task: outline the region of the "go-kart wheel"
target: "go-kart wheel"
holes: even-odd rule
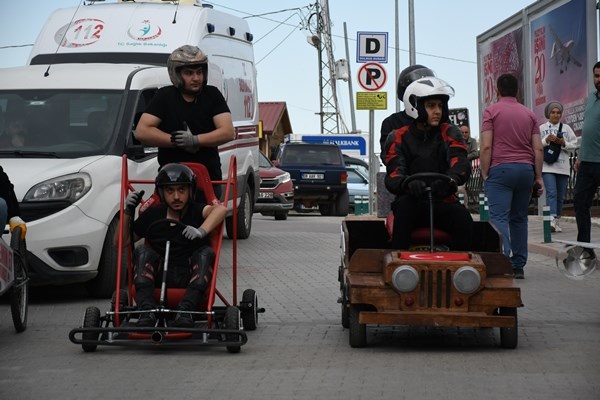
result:
[[[257,328],[258,320],[258,299],[255,290],[251,289],[246,289],[243,293],[242,299],[241,316],[243,327],[245,331],[252,331]]]
[[[239,330],[240,326],[239,309],[235,306],[228,306],[226,309],[224,320],[225,329],[234,330]],[[239,353],[241,349],[241,346],[235,346],[231,345],[226,347],[228,352],[233,353]],[[234,334],[226,335],[226,341],[239,341],[239,336]]]
[[[351,347],[356,348],[360,348],[365,347],[367,343],[366,330],[366,324],[359,324],[359,314],[364,308],[360,306],[356,305],[350,305],[349,310],[348,318],[349,322],[349,343]]]
[[[85,328],[93,327],[95,328],[100,327],[100,310],[96,307],[88,307],[85,312],[83,326]],[[97,340],[99,336],[99,333],[87,332],[82,333],[82,340]],[[82,348],[84,352],[94,352],[98,346],[96,344],[82,344]]]
[[[504,307],[499,309],[498,315],[503,316],[514,316],[515,320],[515,326],[508,328],[500,328],[500,332],[501,348],[514,349],[518,346],[518,329],[517,308]]]
[[[20,239],[20,227],[19,230],[15,230],[11,238],[11,247],[14,252],[13,262],[14,268],[14,282],[9,294],[10,300],[11,314],[15,330],[19,333],[25,330],[27,325],[28,305],[29,292],[26,259],[27,250],[26,249],[25,241]]]

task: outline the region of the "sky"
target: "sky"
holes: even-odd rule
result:
[[[218,9],[247,19],[254,37],[255,60],[257,64],[258,94],[259,101],[286,101],[293,133],[320,134],[320,109],[318,51],[307,42],[307,37],[311,35],[309,17],[314,11],[314,0],[216,0],[206,1]],[[456,94],[450,101],[450,108],[468,108],[472,135],[479,138],[479,124],[476,37],[532,4],[534,0],[491,1],[487,0],[414,0],[415,63],[426,65],[454,87]],[[358,71],[363,64],[356,61],[357,32],[388,32],[388,63],[381,63],[387,75],[386,84],[379,90],[388,94],[387,110],[377,110],[373,112],[375,152],[379,152],[378,139],[382,120],[396,110],[396,46],[399,50],[400,70],[409,65],[409,48],[408,0],[375,0],[367,1],[345,0],[329,0],[333,53],[335,60],[346,59],[346,42],[348,47],[350,73],[354,104],[356,91],[364,91],[358,84]],[[0,6],[0,68],[24,65],[37,35],[48,16],[57,8],[75,7],[84,0],[4,0]],[[352,129],[352,111],[355,116],[357,130],[369,134],[370,126],[369,110],[351,110],[349,84],[339,79],[336,86],[340,114],[348,130]],[[399,44],[395,43],[396,29],[395,6],[397,1],[398,7]],[[346,25],[348,40],[344,40],[344,22]]]

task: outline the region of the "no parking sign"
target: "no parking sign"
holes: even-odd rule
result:
[[[385,84],[387,79],[387,75],[385,70],[382,65],[374,62],[364,64],[359,70],[358,73],[358,80],[359,84],[364,90],[371,91],[376,91],[381,89]]]

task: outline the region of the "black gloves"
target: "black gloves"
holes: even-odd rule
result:
[[[432,195],[437,198],[443,198],[449,195],[456,193],[457,189],[457,185],[455,180],[450,177],[450,179],[439,179],[435,180],[431,183],[431,187]]]
[[[408,184],[407,189],[408,193],[413,196],[418,197],[422,196],[425,192],[427,187],[425,182],[421,180],[417,179],[414,180]]]
[[[144,194],[143,190],[139,192],[133,192],[129,193],[125,201],[125,208],[124,210],[125,214],[132,216],[135,212],[135,209],[140,203]]]

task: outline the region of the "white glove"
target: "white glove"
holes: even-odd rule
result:
[[[135,209],[140,203],[144,194],[143,190],[139,192],[133,192],[129,193],[125,201],[125,208],[124,212],[128,215],[133,215],[135,211]]]
[[[9,219],[9,227],[11,234],[16,227],[20,227],[21,229],[21,233],[20,238],[21,240],[25,238],[27,230],[27,228],[26,224],[20,217],[16,216]]]
[[[202,239],[206,237],[207,233],[202,227],[196,228],[192,226],[186,226],[183,231],[182,233],[184,237],[190,240],[198,239]]]
[[[171,137],[171,142],[175,144],[176,147],[184,150],[191,153],[196,153],[200,146],[198,137],[192,133],[187,125],[185,125],[186,130],[181,130],[172,132]]]

